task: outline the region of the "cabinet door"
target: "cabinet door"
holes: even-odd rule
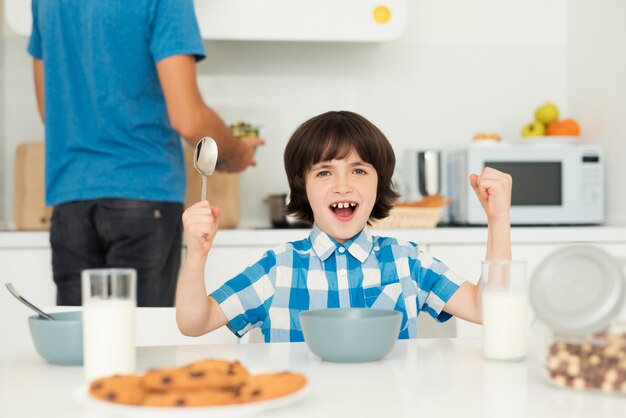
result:
[[[439,245],[435,244],[429,246],[428,250],[430,254],[440,260],[451,269],[462,276],[467,280],[475,284],[478,280],[480,275],[480,262],[484,259],[485,253],[485,245]],[[460,337],[482,337],[482,330],[481,326],[457,318],[453,318],[448,321],[455,327],[455,332],[453,336]]]
[[[478,282],[481,272],[481,261],[485,259],[486,246],[482,244],[475,244],[473,245],[432,245],[429,250],[430,254],[438,258],[453,270],[465,277],[466,279],[474,284]],[[526,261],[527,265],[527,276],[529,284],[535,270],[546,256],[566,244],[534,244],[514,244],[512,248],[513,259]],[[482,330],[481,326],[456,318],[456,337],[471,337],[473,338],[482,336]],[[530,323],[534,320],[534,315],[531,308],[529,318]]]
[[[205,267],[205,278],[207,290],[210,293],[227,281],[243,271],[250,265],[261,259],[267,248],[263,247],[213,247],[210,252]]]
[[[213,247],[210,252],[205,267],[205,282],[208,294],[210,293],[227,281],[243,271],[250,265],[258,261],[268,249],[267,247],[254,247]],[[262,342],[263,338],[259,328],[249,331],[241,340],[241,342]]]
[[[2,266],[2,281],[11,283],[22,296],[39,307],[51,306],[56,304],[56,288],[52,279],[51,256],[50,249],[43,248],[39,249],[0,249],[0,266]],[[7,337],[0,346],[2,350],[20,349],[34,351],[27,322],[27,317],[36,314],[16,300],[11,295],[5,288],[0,293],[0,335]]]

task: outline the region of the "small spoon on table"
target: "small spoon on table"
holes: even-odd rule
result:
[[[18,300],[27,306],[34,311],[38,313],[40,317],[49,320],[56,320],[52,316],[46,313],[37,307],[21,296],[13,286],[12,284],[8,282],[4,284],[11,294]]]

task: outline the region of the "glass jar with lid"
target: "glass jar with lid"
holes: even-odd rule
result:
[[[619,319],[626,294],[626,285],[621,264],[600,248],[589,245],[576,244],[559,249],[545,258],[536,270],[530,284],[530,298],[537,320],[534,327],[535,339],[534,362],[538,364],[542,375],[551,383],[557,386],[581,390],[595,390],[626,395],[626,324]]]

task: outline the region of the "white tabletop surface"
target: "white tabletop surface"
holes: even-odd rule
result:
[[[304,343],[294,343],[151,347],[138,348],[138,370],[142,371],[152,367],[180,365],[203,358],[238,359],[254,373],[269,371],[291,370],[305,373],[310,383],[307,396],[294,404],[255,415],[259,417],[357,417],[361,418],[374,417],[458,417],[513,418],[524,417],[609,418],[626,416],[626,396],[593,392],[583,392],[553,387],[544,381],[533,362],[511,363],[494,363],[483,360],[481,339],[424,339],[398,342],[392,352],[381,361],[361,364],[337,364],[324,362],[309,352]],[[102,418],[111,416],[94,409],[81,400],[78,389],[83,385],[83,367],[66,367],[49,365],[29,351],[3,354],[0,364],[0,417],[72,418],[77,417]]]

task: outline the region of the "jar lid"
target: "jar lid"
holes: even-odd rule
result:
[[[589,245],[576,244],[559,249],[546,257],[535,271],[530,284],[530,299],[537,316],[557,333],[568,335],[583,335],[602,331],[617,316],[623,304],[626,288],[621,265],[604,251],[597,247]]]

